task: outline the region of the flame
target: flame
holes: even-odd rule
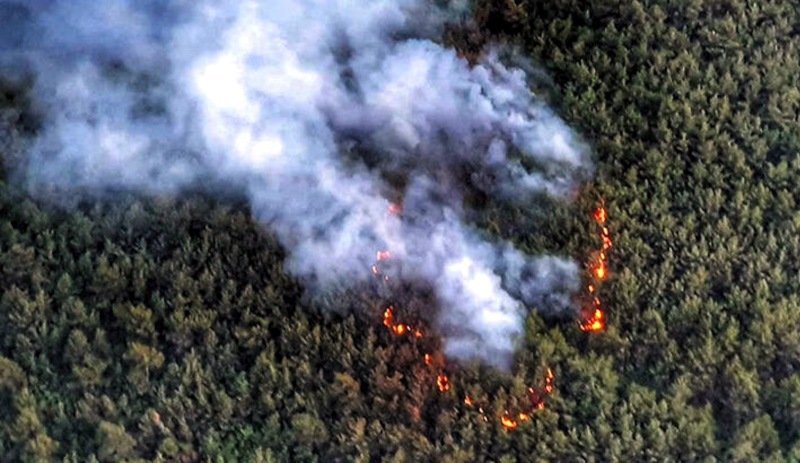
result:
[[[522,423],[531,420],[532,414],[537,411],[545,408],[545,398],[554,392],[554,382],[555,376],[552,369],[547,368],[545,372],[544,385],[541,389],[533,387],[528,388],[528,393],[529,405],[525,407],[513,411],[505,410],[498,416],[500,424],[507,430],[511,430],[515,429]],[[483,406],[477,405],[469,395],[464,395],[464,404],[469,407],[476,407],[483,420],[489,422]]]
[[[604,206],[600,205],[594,212],[594,218],[596,222],[600,224],[604,224],[607,218],[607,212]]]
[[[528,388],[529,406],[509,412],[507,409],[500,417],[500,422],[505,429],[510,430],[516,429],[521,422],[530,421],[532,413],[545,407],[544,398],[555,391],[553,383],[554,377],[552,370],[548,368],[545,375],[543,387]],[[383,324],[394,334],[398,336],[411,335],[416,338],[422,338],[424,334],[422,328],[415,324],[397,323],[394,305],[389,305],[383,312]],[[607,227],[603,226],[603,250],[595,254],[596,263],[591,268],[596,280],[588,286],[589,293],[594,295],[597,291],[597,284],[607,275],[606,256],[604,250],[610,248],[610,238]],[[436,378],[437,388],[443,393],[450,391],[452,387],[449,377],[442,369],[445,365],[441,362],[437,362],[437,368],[440,372]],[[392,258],[391,252],[387,250],[376,251],[376,263],[371,266],[372,273],[388,281],[389,277],[382,274],[378,263]],[[470,407],[476,407],[482,419],[487,423],[492,413],[487,414],[485,408],[474,401],[469,395],[464,395],[464,405]],[[595,220],[602,224],[606,221],[607,215],[604,208],[600,207],[595,212]],[[599,322],[602,330],[603,318],[599,298],[594,297],[595,308],[600,315],[595,317]],[[402,206],[397,203],[391,203],[388,209],[390,214],[402,214]],[[424,364],[430,367],[434,362],[433,354],[425,353],[423,357]],[[415,419],[419,420],[421,410],[417,407],[412,407],[411,412]],[[591,321],[596,324],[596,319]],[[590,323],[589,327],[595,326]]]
[[[599,206],[594,210],[593,217],[595,221],[600,227],[600,235],[602,242],[602,248],[593,254],[592,261],[588,266],[591,270],[593,281],[587,285],[587,291],[592,299],[592,308],[584,311],[584,316],[579,326],[581,330],[589,332],[596,332],[605,330],[605,315],[602,308],[602,303],[597,294],[598,290],[597,285],[606,279],[609,276],[607,251],[612,247],[612,241],[609,228],[605,224],[608,218],[608,214],[602,199]]]
[[[604,262],[601,261],[594,269],[594,275],[597,279],[602,281],[606,278],[607,274],[607,268]]]
[[[501,423],[506,429],[511,430],[515,429],[518,425],[517,422],[510,417],[506,414],[504,414],[501,418]]]
[[[545,381],[544,392],[549,395],[550,394],[554,391],[553,381],[554,379],[554,375],[551,369],[549,367],[546,372]]]
[[[383,323],[386,327],[391,328],[393,327],[393,318],[394,310],[393,306],[389,306],[384,312],[384,316]]]
[[[383,324],[388,328],[395,334],[399,336],[405,335],[410,329],[408,325],[401,323],[394,324],[394,306],[390,306],[385,309],[383,319]]]
[[[592,317],[582,324],[581,325],[581,329],[584,331],[595,332],[602,331],[605,327],[604,314],[601,309],[598,308],[594,310]]]
[[[441,392],[445,392],[449,391],[451,387],[450,384],[449,379],[446,374],[442,373],[438,375],[437,380],[437,385],[439,389]]]

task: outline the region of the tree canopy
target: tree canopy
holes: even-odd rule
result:
[[[602,288],[609,324],[603,333],[582,333],[574,319],[548,319],[531,311],[515,371],[507,375],[473,364],[457,366],[451,391],[439,391],[434,373],[419,362],[429,344],[397,341],[380,323],[385,301],[366,287],[309,301],[301,285],[284,271],[284,253],[276,239],[235,201],[189,196],[86,201],[68,210],[48,207],[8,183],[0,184],[0,461],[255,462],[290,461],[316,462],[781,461],[800,459],[800,236],[800,140],[800,6],[795,1],[593,0],[503,1],[476,0],[474,19],[450,28],[443,39],[472,60],[490,43],[507,43],[544,68],[555,84],[542,90],[559,113],[593,144],[599,173],[571,210],[556,209],[546,218],[483,198],[485,215],[474,220],[487,231],[514,241],[524,250],[559,249],[580,259],[594,246],[589,209],[597,197],[605,198],[614,239],[608,283]],[[549,368],[555,373],[555,390],[545,406],[511,432],[464,404],[463,392],[493,411],[507,409]],[[21,131],[35,130],[22,89],[0,91],[0,105]]]

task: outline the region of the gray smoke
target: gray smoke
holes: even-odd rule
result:
[[[151,193],[173,192],[211,179],[247,192],[255,217],[275,231],[289,252],[288,269],[317,290],[368,280],[376,251],[390,250],[398,276],[425,280],[434,287],[439,306],[436,318],[449,357],[478,360],[502,368],[509,368],[516,341],[522,334],[526,308],[566,309],[579,282],[576,263],[552,256],[528,257],[507,243],[494,242],[464,221],[463,196],[474,189],[520,202],[542,193],[566,197],[589,168],[587,150],[572,131],[530,91],[525,71],[505,66],[493,51],[474,66],[433,41],[452,10],[440,9],[421,0],[174,0],[33,0],[0,5],[18,17],[0,33],[3,72],[26,70],[36,75],[33,98],[47,119],[16,172],[33,193],[46,189],[132,189]],[[403,216],[388,214],[388,197],[401,194]]]

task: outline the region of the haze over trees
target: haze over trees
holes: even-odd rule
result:
[[[474,365],[462,365],[453,371],[451,392],[440,393],[433,374],[418,361],[437,341],[400,342],[380,325],[385,299],[369,288],[306,301],[302,286],[283,271],[283,252],[273,236],[253,220],[236,198],[222,200],[196,196],[87,201],[68,211],[53,209],[26,196],[8,178],[0,194],[0,461],[255,461],[443,461],[791,461],[800,459],[800,245],[798,123],[800,64],[800,5],[792,1],[608,1],[481,2],[476,5],[475,24],[451,28],[444,39],[470,58],[486,43],[508,42],[542,66],[556,84],[547,91],[560,115],[592,142],[600,171],[574,208],[543,218],[484,199],[486,214],[475,222],[529,251],[558,249],[581,259],[593,246],[589,210],[596,197],[605,198],[614,239],[610,279],[602,289],[609,319],[607,332],[588,335],[577,329],[575,319],[545,319],[532,311],[512,376]],[[555,390],[544,409],[510,433],[463,404],[464,391],[494,411],[514,406],[530,384],[539,383],[547,367],[555,371]],[[0,95],[0,105],[16,118],[16,131],[36,130],[26,108],[24,89],[9,88]],[[424,310],[425,298],[403,300],[410,312]],[[317,306],[343,308],[322,313]]]

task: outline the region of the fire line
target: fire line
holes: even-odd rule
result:
[[[527,405],[513,413],[505,409],[502,414],[497,415],[503,428],[510,431],[516,429],[520,423],[529,421],[532,413],[545,408],[545,398],[555,391],[554,382],[555,377],[551,369],[547,367],[543,387],[529,387],[527,395]],[[399,337],[409,334],[415,338],[423,338],[423,331],[421,327],[397,321],[397,311],[393,305],[389,305],[383,312],[383,325],[395,335]],[[435,366],[433,354],[425,353],[423,357],[423,364],[432,369],[439,370],[436,374],[436,387],[442,393],[448,393],[452,388],[452,383],[441,360],[437,361]],[[376,251],[376,262],[371,267],[371,272],[385,283],[389,282],[389,276],[383,274],[379,264],[392,258],[390,250]],[[486,410],[484,406],[477,406],[476,401],[468,395],[464,395],[464,405],[470,408],[476,408],[484,421],[488,421]],[[600,271],[601,277],[597,280],[602,280],[607,273],[605,265],[605,253],[602,253],[600,263],[603,265],[595,270],[595,276]],[[595,211],[595,220],[601,224],[605,222],[606,212],[602,207]],[[402,205],[394,203],[387,208],[390,214],[396,215],[402,213]],[[596,290],[596,284],[589,284],[588,291],[593,294]],[[597,310],[602,315],[600,308],[599,298],[595,297]]]
[[[609,216],[603,199],[593,213],[594,222],[599,226],[602,248],[593,253],[588,264],[592,280],[586,287],[592,306],[584,308],[582,318],[579,325],[581,330],[588,332],[600,332],[605,330],[606,318],[601,299],[597,295],[600,284],[609,277],[608,264],[608,252],[612,246],[610,231],[606,223]]]

